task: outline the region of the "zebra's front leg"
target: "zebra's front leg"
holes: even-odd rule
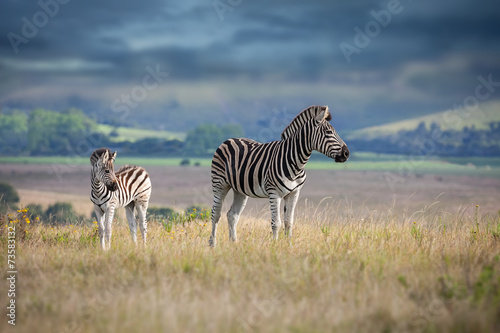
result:
[[[105,227],[104,231],[105,237],[104,250],[109,250],[111,246],[112,227],[112,223],[114,215],[115,207],[114,205],[109,205],[105,215]]]
[[[282,198],[277,194],[271,194],[269,198],[270,202],[271,216],[271,226],[273,234],[273,239],[276,240],[278,239],[278,233],[281,226],[280,209]]]
[[[98,226],[98,227],[100,242],[102,249],[105,250],[105,215],[101,208],[96,205],[94,205]]]
[[[217,188],[214,187],[213,190],[214,194],[212,212],[211,211],[212,230],[209,242],[209,245],[212,247],[216,246],[216,238],[217,228],[221,213],[222,205],[225,198],[229,190],[229,187]]]
[[[228,223],[229,231],[229,241],[237,241],[237,237],[236,228],[240,215],[245,207],[248,199],[248,196],[234,191],[234,200],[232,205],[230,209],[227,214]]]
[[[284,216],[285,234],[288,238],[292,236],[292,230],[294,218],[294,213],[295,207],[299,197],[300,191],[300,189],[296,189],[285,197],[284,200]]]

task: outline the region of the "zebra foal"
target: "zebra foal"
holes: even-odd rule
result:
[[[284,200],[284,214],[285,234],[291,237],[294,212],[300,191],[306,179],[306,174],[304,168],[314,149],[339,162],[345,162],[349,157],[349,151],[346,145],[329,122],[332,118],[327,106],[311,106],[300,113],[284,130],[281,135],[281,140],[268,143],[260,143],[246,138],[230,139],[221,144],[215,153],[212,162],[211,171],[213,196],[212,219],[212,232],[209,242],[210,246],[215,246],[217,227],[221,212],[222,204],[229,190],[232,189],[234,193],[234,201],[227,215],[229,230],[229,240],[237,241],[236,228],[239,217],[247,202],[248,197],[263,198],[269,198],[271,213],[271,225],[274,239],[278,238],[278,232],[281,225],[280,208]]]
[[[137,223],[138,222],[142,235],[144,246],[146,243],[147,233],[146,214],[151,193],[151,182],[149,176],[144,168],[136,166],[126,165],[122,167],[115,173],[113,164],[116,157],[116,152],[112,153],[108,148],[100,148],[91,153],[90,160],[92,166],[91,173],[91,193],[90,197],[94,205],[95,212],[97,216],[101,247],[105,250],[110,248],[112,229],[112,222],[115,209],[121,207],[125,207],[130,230],[134,243],[137,243]],[[135,211],[137,211],[138,221],[136,222]]]

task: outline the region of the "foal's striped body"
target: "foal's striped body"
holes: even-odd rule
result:
[[[97,216],[102,249],[106,249],[106,242],[109,249],[112,230],[112,222],[115,209],[121,207],[125,207],[128,221],[133,241],[137,243],[137,223],[135,217],[135,209],[137,212],[138,218],[138,222],[142,235],[144,244],[146,244],[147,232],[146,213],[151,193],[151,182],[148,174],[144,168],[136,166],[127,165],[122,167],[114,174],[113,165],[116,154],[105,148],[100,148],[93,153],[90,158],[92,166],[91,177],[91,200],[94,204],[94,208]]]

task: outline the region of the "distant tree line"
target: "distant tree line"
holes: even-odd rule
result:
[[[116,130],[107,135],[99,131],[96,122],[86,116],[81,110],[71,109],[61,112],[57,112],[41,109],[35,109],[28,114],[24,112],[15,110],[0,115],[0,155],[21,155],[40,156],[63,155],[87,152],[97,148],[105,146],[119,151],[123,155],[173,156],[207,156],[212,155],[216,148],[225,140],[232,137],[243,137],[243,131],[239,125],[230,125],[218,126],[211,124],[203,124],[188,132],[185,142],[175,139],[146,138],[135,141],[125,141],[115,142]]]
[[[21,111],[13,111],[7,114],[0,115],[0,153],[7,155],[17,155],[21,154],[34,155],[63,155],[74,151],[74,147],[86,142],[84,138],[96,136],[95,129],[96,123],[87,117],[80,110],[72,109],[62,112],[56,112],[39,109],[35,109],[28,115]],[[105,138],[104,143],[108,143]]]
[[[196,156],[200,157],[207,156],[212,156],[220,144],[229,138],[238,137],[243,137],[243,131],[239,125],[228,125],[218,126],[211,124],[202,124],[192,130],[188,131],[186,138],[184,142],[176,139],[169,140],[154,138],[147,138],[139,140],[135,142],[130,142],[126,141],[117,143],[113,143],[113,147],[120,150],[120,153],[134,155],[150,155],[173,156]]]
[[[456,156],[500,156],[500,122],[491,122],[488,129],[476,129],[474,126],[470,127],[465,127],[461,130],[442,130],[438,124],[434,123],[428,128],[422,121],[415,130],[402,130],[395,134],[386,136],[367,139],[349,139],[347,143],[351,151],[365,151],[390,154],[419,155]]]
[[[118,151],[123,155],[186,157],[210,157],[221,143],[229,138],[245,136],[241,126],[231,124],[220,126],[212,124],[202,124],[187,132],[186,140],[151,138],[146,138],[135,141],[116,141],[116,131],[106,134],[99,131],[97,123],[85,115],[82,111],[74,109],[58,112],[41,109],[35,109],[27,114],[21,111],[11,111],[0,115],[0,155],[28,155],[32,156],[49,155],[86,154],[94,149],[105,146]],[[402,130],[395,134],[373,138],[350,139],[346,141],[351,151],[366,151],[379,153],[451,156],[500,156],[500,122],[491,123],[488,129],[480,129],[466,127],[461,130],[444,130],[434,123],[427,127],[422,121],[415,130]]]

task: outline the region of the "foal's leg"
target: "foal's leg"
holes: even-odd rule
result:
[[[137,225],[135,217],[135,204],[136,203],[132,202],[125,207],[127,220],[128,220],[129,228],[131,233],[132,239],[135,244],[137,244]]]
[[[146,215],[148,206],[148,202],[143,202],[137,201],[136,204],[136,209],[137,211],[139,228],[140,228],[143,240],[143,244],[146,245],[147,241],[147,226]]]
[[[115,210],[115,206],[111,204],[109,204],[105,214],[105,243],[107,243],[107,245],[105,249],[110,249],[111,245],[112,227],[112,223],[114,215]]]
[[[104,233],[105,227],[105,215],[101,208],[96,205],[94,205],[94,209],[96,214],[98,225],[99,235],[100,239],[100,243],[103,250],[105,250],[105,231]]]

